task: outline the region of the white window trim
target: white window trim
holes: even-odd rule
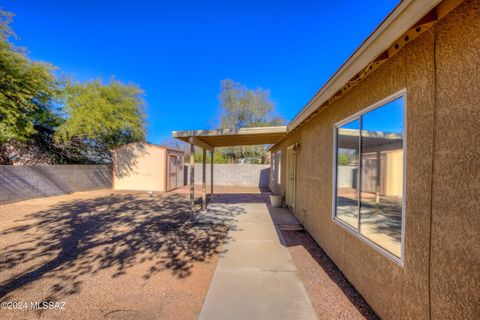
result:
[[[271,175],[270,180],[277,185],[281,185],[281,149],[277,151],[272,153],[271,156]]]
[[[281,172],[282,160],[281,162],[282,153],[280,149],[278,152],[277,150],[277,159],[276,163],[277,167],[276,179],[278,184],[280,185],[281,183]]]
[[[406,89],[403,89],[373,104],[350,116],[338,122],[333,125],[333,161],[332,206],[332,220],[337,224],[359,239],[373,248],[401,267],[404,266],[405,230],[405,224],[406,216],[405,212],[406,196],[406,173],[407,135],[407,93]],[[337,129],[343,125],[360,118],[360,116],[372,110],[380,107],[402,96],[404,97],[403,114],[403,123],[404,127],[403,138],[403,167],[402,214],[401,237],[401,244],[400,257],[398,257],[366,237],[360,233],[360,230],[354,228],[336,217],[336,202],[337,190],[336,186],[337,182]],[[358,221],[360,221],[360,217],[358,217]]]

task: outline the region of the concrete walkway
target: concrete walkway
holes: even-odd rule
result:
[[[236,195],[230,194],[222,199],[215,198],[216,203],[211,204],[207,214],[199,219],[206,221],[220,219],[227,220],[231,227],[229,234],[229,240],[224,246],[225,252],[221,255],[199,318],[203,320],[245,319],[250,320],[260,319],[265,320],[293,320],[297,319],[308,320],[317,319],[314,311],[288,250],[283,244],[283,240],[274,221],[281,224],[297,223],[295,218],[285,209],[274,209],[269,211],[265,202],[266,194],[251,195],[253,194]]]

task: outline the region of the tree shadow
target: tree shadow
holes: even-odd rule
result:
[[[362,199],[360,215],[360,224],[368,224],[373,232],[385,235],[394,242],[400,243],[401,239],[402,211],[402,202],[401,198],[395,197],[391,197],[381,196],[378,205],[375,201],[375,199]],[[338,196],[337,199],[337,216],[343,217],[343,218],[356,220],[358,212],[358,203],[356,199]]]
[[[81,289],[82,279],[85,275],[93,276],[103,270],[112,269],[112,278],[121,277],[137,264],[148,263],[148,269],[142,276],[143,280],[147,281],[158,273],[164,271],[170,271],[176,278],[185,278],[191,274],[194,263],[207,261],[220,252],[222,243],[228,241],[227,234],[232,227],[231,216],[215,220],[207,225],[198,226],[191,218],[189,201],[185,195],[177,194],[166,194],[160,197],[156,196],[125,194],[113,194],[109,196],[58,203],[49,209],[32,213],[17,221],[15,226],[3,231],[3,236],[10,236],[21,240],[6,246],[0,254],[0,272],[4,272],[8,275],[0,285],[0,301],[6,301],[15,290],[23,288],[42,278],[54,279],[54,283],[51,287],[45,301],[59,301],[62,297],[78,293]],[[241,210],[236,210],[234,214],[242,214]]]
[[[217,193],[213,195],[213,199],[214,203],[219,204],[235,204],[256,203],[268,203],[268,194],[270,193],[262,190],[261,193]]]
[[[112,155],[113,169],[116,177],[121,178],[138,173],[138,158],[143,157],[149,155],[145,144],[141,143],[130,143],[113,150]]]
[[[377,205],[374,200],[368,201],[363,201],[361,207],[361,222],[370,225],[375,232],[379,234],[384,234],[397,243],[401,242],[402,209],[402,202],[401,198],[391,197],[380,197],[380,201]]]

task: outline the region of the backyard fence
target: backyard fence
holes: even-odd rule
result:
[[[238,186],[251,187],[268,188],[269,182],[269,177],[270,165],[266,164],[214,164],[214,185],[225,186]],[[195,163],[195,184],[202,184],[202,163]],[[185,166],[184,183],[188,185],[189,177],[189,167],[188,165]],[[207,162],[206,171],[207,184],[210,184],[210,164]]]
[[[0,204],[9,203],[34,198],[65,194],[80,191],[92,190],[112,187],[112,167],[109,165],[62,165],[14,166],[6,165],[0,167]]]

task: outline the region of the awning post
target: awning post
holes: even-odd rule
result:
[[[213,148],[210,152],[211,157],[210,174],[210,203],[214,202],[213,201],[214,187],[214,151]]]
[[[195,152],[195,148],[194,144],[191,144],[190,151],[190,197],[191,211],[192,219],[194,216],[195,199],[194,192],[194,171],[195,161],[194,157]]]
[[[203,148],[202,167],[202,210],[205,210],[206,208],[206,153],[207,155],[206,150],[207,149]]]

